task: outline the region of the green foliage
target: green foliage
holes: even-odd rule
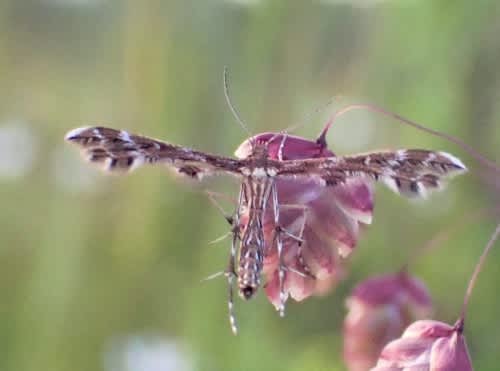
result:
[[[232,179],[215,180],[201,186],[188,186],[158,169],[143,169],[126,178],[105,177],[87,168],[61,138],[72,127],[100,122],[208,151],[229,154],[246,137],[225,106],[222,88],[222,66],[230,65],[233,96],[252,131],[277,131],[301,121],[331,96],[345,96],[299,130],[300,136],[315,137],[329,113],[349,101],[371,102],[437,129],[463,138],[493,160],[499,157],[500,85],[499,4],[493,1],[288,1],[122,1],[4,0],[0,6],[0,131],[8,125],[28,127],[35,143],[30,167],[18,178],[0,173],[0,370],[109,370],[106,355],[118,339],[151,334],[169,339],[185,347],[197,370],[341,370],[343,301],[350,287],[368,275],[397,270],[415,250],[441,229],[457,221],[463,214],[498,202],[498,183],[490,188],[481,171],[474,171],[425,203],[410,203],[379,189],[373,226],[366,231],[352,260],[350,275],[331,296],[299,303],[289,302],[287,317],[280,319],[262,293],[250,303],[235,302],[241,333],[236,337],[231,335],[226,312],[226,285],[224,279],[200,283],[201,278],[226,267],[229,240],[212,247],[207,242],[227,231],[227,225],[200,190],[207,188],[235,195],[236,185]],[[427,282],[433,294],[439,319],[452,322],[457,318],[468,278],[493,226],[493,220],[476,221],[414,264],[415,273]],[[404,127],[376,114],[354,112],[340,118],[328,136],[334,152],[405,146],[439,148],[458,154],[472,169],[479,166],[456,146]],[[466,332],[476,370],[496,370],[500,326],[496,325],[500,301],[497,293],[499,254],[493,251],[473,295]],[[10,161],[16,158],[0,150],[0,156]],[[364,131],[368,141],[357,143]],[[18,154],[32,150],[17,147]]]

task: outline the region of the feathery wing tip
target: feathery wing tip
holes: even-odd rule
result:
[[[71,141],[77,138],[83,132],[89,129],[91,127],[85,126],[87,127],[81,127],[71,130],[65,135],[64,139],[67,141]]]
[[[439,154],[449,160],[457,169],[457,171],[464,172],[468,171],[468,169],[461,160],[457,157],[449,153],[445,152],[439,152]]]

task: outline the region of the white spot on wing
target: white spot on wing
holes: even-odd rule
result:
[[[407,157],[407,151],[405,150],[397,150],[396,153],[396,158],[399,160],[405,160]]]
[[[126,142],[133,143],[133,142],[128,132],[122,130],[121,132],[120,130],[119,137],[120,139]]]
[[[97,137],[99,138],[103,138],[103,136],[100,131],[96,128],[97,129],[93,129],[92,133]]]
[[[421,182],[417,182],[417,193],[416,193],[418,197],[424,198],[424,199],[428,197],[428,192],[426,188]]]
[[[393,178],[384,176],[382,178],[383,183],[388,187],[388,188],[397,193],[401,192],[400,191],[395,180]]]
[[[78,136],[83,132],[89,129],[88,125],[87,127],[82,127],[76,128],[68,132],[65,137],[65,140],[71,140]]]
[[[104,163],[103,168],[106,171],[110,171],[112,170],[112,166],[113,158],[109,157],[107,157]]]
[[[139,156],[134,158],[132,163],[129,168],[129,171],[133,171],[144,164],[144,156]]]
[[[458,167],[459,167],[465,171],[467,170],[467,168],[462,162],[460,159],[446,152],[438,152],[439,155],[447,159],[454,165]]]

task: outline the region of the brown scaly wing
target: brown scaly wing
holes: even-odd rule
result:
[[[173,167],[181,174],[194,178],[200,179],[206,175],[212,175],[216,173],[228,173],[234,175],[240,175],[241,161],[196,151],[183,147],[170,144],[159,140],[132,134],[125,131],[102,127],[84,127],[75,129],[67,133],[65,139],[75,144],[81,148],[83,156],[90,162],[94,163],[106,171],[113,172],[124,172],[131,171],[145,164],[154,164],[158,163]]]
[[[376,152],[342,157],[335,157],[320,159],[315,159],[284,161],[276,164],[277,176],[292,178],[305,178],[316,179],[321,185],[332,186],[345,183],[348,178],[355,177],[365,177],[382,182],[392,190],[408,197],[424,197],[429,191],[440,189],[442,185],[442,180],[465,172],[467,168],[459,159],[449,153],[418,149],[402,149],[404,150]]]

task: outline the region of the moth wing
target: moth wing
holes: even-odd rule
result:
[[[381,151],[342,157],[333,157],[318,159],[295,160],[282,162],[278,171],[279,176],[296,178],[301,177],[307,177],[317,180],[321,185],[332,186],[346,183],[347,179],[355,177],[364,177],[381,182],[395,192],[407,197],[424,197],[429,191],[442,189],[442,180],[465,172],[467,168],[457,157],[445,152],[417,149],[403,149],[395,151]]]
[[[169,166],[175,169],[181,174],[194,178],[200,179],[204,176],[219,173],[228,173],[234,175],[240,175],[241,161],[233,159],[192,150],[184,147],[173,145],[163,141],[139,135],[131,134],[126,131],[103,127],[84,127],[75,129],[67,133],[65,139],[79,146],[85,159],[90,162],[95,164],[105,171],[115,173],[123,173],[132,171],[145,164],[161,164]]]

